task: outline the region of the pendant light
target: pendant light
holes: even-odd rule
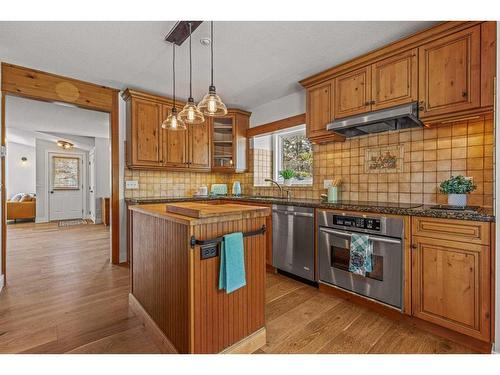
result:
[[[183,120],[179,116],[177,112],[175,97],[175,43],[172,43],[173,49],[173,106],[170,113],[167,118],[162,124],[162,128],[170,130],[185,130],[186,126]]]
[[[216,89],[213,82],[213,47],[214,43],[213,28],[213,21],[211,21],[211,83],[209,87],[209,91],[198,105],[198,109],[206,115],[211,117],[216,116],[222,116],[227,114],[227,109],[225,105],[222,101],[220,97],[216,93]]]
[[[189,90],[189,97],[188,101],[178,116],[186,123],[191,124],[199,124],[204,123],[205,119],[203,114],[197,107],[192,96],[192,48],[191,43],[192,25],[193,24],[189,23],[189,75],[190,79]]]

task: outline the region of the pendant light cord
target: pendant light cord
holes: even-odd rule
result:
[[[189,57],[190,75],[189,73],[190,79],[190,84],[189,88],[190,92],[189,98],[191,99],[192,97],[192,37],[191,39],[192,33],[192,24],[190,21],[189,26]]]
[[[173,49],[173,106],[175,109],[175,103],[176,99],[175,94],[175,43],[172,43]]]
[[[213,33],[214,35],[213,28],[213,21],[211,21],[211,86],[213,86],[213,83],[214,79],[213,78],[214,74],[213,51],[214,40]]]

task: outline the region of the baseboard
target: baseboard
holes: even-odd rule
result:
[[[5,275],[0,275],[0,292],[1,292],[5,284]]]
[[[267,334],[266,329],[267,328],[263,327],[250,335],[220,352],[220,354],[250,354],[254,352],[266,344]]]
[[[178,352],[174,345],[169,340],[147,312],[140,303],[133,295],[134,294],[129,294],[129,306],[143,324],[147,332],[149,332],[153,340],[163,354],[178,354]]]

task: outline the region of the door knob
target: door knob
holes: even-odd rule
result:
[[[54,191],[52,190],[49,192],[52,194],[54,194]]]

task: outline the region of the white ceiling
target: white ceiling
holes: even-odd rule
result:
[[[226,104],[250,110],[265,103],[300,90],[299,80],[425,28],[432,26],[435,22],[398,21],[394,22],[339,21],[323,22],[215,22],[215,85]],[[175,22],[0,22],[0,60],[122,89],[130,87],[170,96],[172,92],[171,63],[171,46],[162,40]],[[193,71],[195,100],[199,101],[209,85],[209,48],[201,45],[198,40],[209,35],[209,23],[205,22],[193,33]],[[184,99],[188,97],[188,44],[184,43],[177,51],[177,95]]]
[[[10,96],[6,96],[6,133],[8,141],[25,144],[32,144],[34,141],[33,137],[45,138],[49,135],[51,139],[60,134],[64,134],[68,136],[94,137],[109,138],[109,114],[95,111],[32,100]],[[72,138],[82,144],[82,140],[77,137]]]

